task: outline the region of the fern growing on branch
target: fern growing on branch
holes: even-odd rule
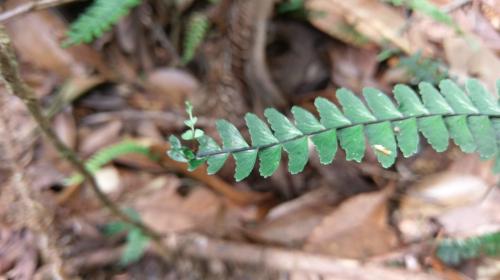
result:
[[[71,24],[67,33],[67,38],[62,45],[66,47],[83,43],[89,43],[100,36],[107,31],[124,16],[128,14],[131,9],[140,4],[141,0],[95,0],[83,14],[79,16],[77,20]]]
[[[426,82],[419,83],[419,96],[409,86],[397,85],[394,89],[394,96],[398,104],[397,108],[389,97],[375,88],[364,88],[363,95],[368,107],[353,93],[346,89],[339,89],[336,94],[343,111],[325,98],[317,97],[314,103],[319,114],[319,121],[313,113],[295,105],[291,111],[294,118],[294,122],[273,108],[266,109],[264,114],[270,126],[254,114],[248,112],[245,117],[252,144],[248,144],[236,127],[226,120],[218,120],[216,126],[222,141],[222,147],[212,138],[204,134],[194,139],[200,144],[197,152],[182,145],[178,137],[170,136],[171,148],[168,154],[175,160],[188,162],[191,170],[206,162],[208,166],[207,172],[212,175],[221,169],[230,154],[236,161],[235,179],[239,181],[248,177],[259,158],[259,172],[264,177],[272,176],[280,164],[282,149],[288,154],[288,171],[293,174],[301,172],[309,160],[309,140],[314,144],[322,164],[330,164],[333,160],[339,145],[345,151],[347,160],[361,162],[366,152],[365,138],[382,166],[386,168],[394,164],[399,149],[406,158],[417,153],[420,139],[419,131],[437,152],[443,152],[449,147],[449,137],[466,153],[478,152],[482,159],[498,158],[500,141],[496,134],[500,134],[500,108],[497,98],[490,94],[480,82],[471,78],[466,84],[467,93],[450,80],[441,81],[438,89]]]

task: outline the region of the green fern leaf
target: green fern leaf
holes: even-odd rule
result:
[[[226,149],[230,149],[241,150],[233,153],[233,156],[236,162],[236,168],[235,177],[236,181],[240,181],[249,175],[253,168],[255,164],[257,156],[257,150],[245,150],[250,147],[234,125],[227,121],[223,120],[219,120],[216,124],[219,133],[223,141],[223,147]]]
[[[343,109],[345,115],[352,123],[367,123],[377,120],[370,112],[359,98],[354,95],[351,91],[344,89],[340,89],[337,93],[337,97]],[[340,143],[346,152],[346,160],[354,160],[360,163],[363,158],[365,153],[365,139],[363,133],[363,125],[359,125],[339,131],[339,137]]]
[[[439,86],[443,95],[455,113],[462,114],[473,114],[478,113],[478,111],[467,96],[464,91],[463,91],[454,83],[450,80],[447,79],[440,82]]]
[[[121,142],[102,149],[90,157],[90,159],[85,162],[85,166],[88,171],[92,174],[98,171],[101,167],[119,157],[123,155],[130,154],[142,154],[154,159],[150,152],[149,148],[134,141],[129,140],[125,140]],[[79,184],[83,182],[84,178],[81,174],[76,173],[69,178],[65,180],[64,185],[74,185]],[[180,161],[179,157],[174,159]]]
[[[406,157],[410,157],[418,152],[419,139],[417,121],[416,117],[430,113],[425,108],[418,97],[412,89],[405,85],[397,85],[394,89],[394,96],[398,103],[398,110],[408,119],[394,122],[394,128],[399,146],[405,158]]]
[[[326,129],[316,118],[313,114],[306,110],[295,105],[292,109],[292,113],[295,119],[296,124],[299,129],[302,133],[307,134],[312,134],[311,139],[317,150],[320,160],[321,164],[328,164],[332,162],[337,148],[336,141],[331,141],[332,139],[336,139],[336,134],[335,130],[325,131]]]
[[[474,137],[478,147],[477,149],[482,159],[488,159],[496,155],[497,151],[496,138],[496,134],[490,121],[488,116],[470,116],[469,119],[469,126]]]
[[[266,109],[264,113],[275,134],[276,138],[281,141],[284,149],[288,154],[288,168],[291,174],[296,174],[302,171],[307,163],[309,158],[308,147],[308,142],[307,138],[303,137],[303,133],[294,126],[283,114],[272,108]]]
[[[437,256],[445,262],[451,265],[457,265],[465,260],[477,258],[483,256],[497,257],[500,256],[500,232],[496,232],[475,237],[464,239],[445,239],[439,242],[437,250]]]
[[[210,23],[206,15],[201,13],[194,13],[189,20],[185,34],[182,58],[182,63],[185,64],[192,60],[194,57],[197,49],[203,41],[210,27]]]
[[[280,142],[272,133],[269,127],[260,119],[255,115],[248,112],[245,117],[246,123],[249,129],[249,132],[252,140],[252,144],[255,146],[263,147],[274,144]],[[262,150],[259,154],[259,171],[262,177],[269,177],[276,171],[279,166],[280,161],[281,157],[281,145],[275,145],[277,146],[267,148]]]
[[[391,123],[387,121],[381,123],[366,125],[366,131],[367,137],[370,144],[374,149],[378,160],[382,165],[384,167],[389,167],[395,162],[397,155],[397,147],[395,137]],[[403,117],[402,113],[398,111],[389,98],[384,94],[376,89],[370,88],[364,88],[363,94],[372,112],[378,120],[391,119],[398,119]]]
[[[120,265],[124,266],[137,261],[143,256],[148,245],[151,239],[146,235],[138,228],[133,228],[128,232],[126,245],[120,260]]]
[[[324,98],[318,97],[314,103],[319,114],[319,121],[313,113],[295,105],[291,110],[295,123],[274,108],[265,109],[264,114],[271,128],[263,121],[253,114],[248,113],[245,117],[252,143],[251,147],[233,125],[226,121],[220,121],[216,124],[223,143],[222,149],[210,138],[206,136],[200,139],[210,139],[201,144],[196,158],[208,161],[209,173],[214,173],[222,167],[228,155],[232,154],[236,161],[236,180],[241,180],[250,174],[258,156],[260,174],[265,177],[270,176],[276,171],[281,159],[281,148],[288,154],[288,170],[293,174],[301,172],[309,160],[309,138],[314,145],[322,164],[328,164],[332,162],[338,148],[337,142],[345,152],[348,160],[362,161],[367,140],[382,166],[387,167],[392,166],[397,158],[398,146],[406,158],[417,153],[420,139],[419,131],[437,152],[441,152],[448,148],[450,136],[464,152],[478,152],[482,159],[499,158],[500,134],[500,108],[498,100],[492,95],[476,80],[468,80],[466,93],[450,80],[445,80],[440,83],[440,91],[425,81],[419,85],[419,97],[409,86],[397,85],[394,89],[394,96],[398,104],[397,108],[388,96],[373,88],[367,88],[362,91],[367,105],[350,91],[343,89],[337,90],[337,96],[343,112],[335,105]],[[500,171],[498,160],[496,169]]]
[[[206,172],[211,175],[217,173],[223,166],[227,159],[229,155],[228,153],[220,153],[222,154],[212,156],[207,159],[207,163],[208,167]],[[210,136],[204,135],[198,139],[200,144],[199,151],[200,153],[209,152],[220,152],[222,151],[218,144]]]
[[[435,116],[421,118],[419,122],[419,129],[434,149],[438,152],[443,152],[448,148],[449,142],[449,134],[444,121],[442,115],[451,114],[453,113],[453,111],[446,101],[434,87],[429,83],[424,82],[419,84],[419,92],[422,97],[423,102],[429,113],[435,115]]]
[[[124,16],[128,14],[130,10],[141,3],[141,0],[95,0],[87,9],[83,14],[79,16],[77,20],[71,24],[67,33],[67,39],[63,42],[63,46],[66,47],[83,43],[89,43],[98,38],[107,31]]]
[[[351,125],[351,123],[340,111],[337,106],[332,103],[326,99],[322,97],[317,97],[314,103],[319,113],[321,120],[321,122],[326,128],[331,129]]]
[[[324,98],[320,97],[315,100],[315,105],[319,113],[320,117],[320,121],[324,127],[325,127],[331,131],[326,131],[314,136],[313,136],[319,154],[321,164],[330,164],[333,160],[335,156],[336,152],[338,148],[337,141],[337,133],[336,128],[350,125],[351,123],[347,118],[343,116],[339,109],[332,103]]]
[[[485,112],[491,114],[499,114],[500,110],[497,105],[496,101],[492,94],[489,93],[483,85],[476,80],[472,79],[467,81],[466,86],[469,95],[471,99],[474,104],[481,112]],[[497,86],[500,91],[500,79]]]
[[[475,143],[475,140],[471,132],[468,127],[467,120],[467,116],[451,116],[446,118],[446,122],[449,128],[450,136],[463,152],[468,153],[474,152],[477,147]]]

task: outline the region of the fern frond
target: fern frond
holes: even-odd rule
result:
[[[319,120],[310,112],[298,106],[292,107],[293,122],[284,115],[273,108],[266,109],[264,113],[271,128],[254,114],[247,113],[245,120],[249,130],[252,145],[248,144],[234,125],[224,120],[216,121],[217,129],[223,142],[222,148],[211,138],[206,135],[198,139],[200,146],[195,160],[205,160],[208,165],[208,174],[216,173],[224,164],[230,154],[234,157],[236,164],[235,180],[239,181],[248,176],[259,158],[261,176],[268,177],[275,172],[281,159],[282,149],[288,154],[288,170],[293,174],[301,172],[309,160],[309,139],[315,146],[322,164],[330,164],[334,158],[339,145],[345,151],[347,160],[361,161],[366,153],[366,139],[382,166],[386,168],[394,164],[399,146],[405,158],[417,153],[420,139],[419,131],[437,152],[443,152],[448,148],[450,136],[465,153],[478,152],[483,160],[499,156],[496,132],[500,134],[500,108],[497,98],[490,94],[477,80],[471,79],[466,82],[467,94],[451,80],[441,80],[440,91],[426,81],[419,84],[419,97],[409,86],[397,85],[394,89],[394,96],[398,104],[397,108],[389,97],[375,88],[364,88],[363,95],[367,105],[353,93],[346,89],[339,89],[336,95],[344,112],[325,98],[318,97],[314,103],[319,114]],[[180,143],[176,142],[176,152],[182,152]]]
[[[195,13],[190,17],[185,34],[183,50],[182,59],[182,63],[185,64],[192,60],[195,54],[197,49],[203,41],[210,27],[210,23],[206,15],[201,13]]]
[[[142,154],[152,158],[149,148],[136,142],[130,140],[126,140],[119,143],[104,148],[92,155],[90,159],[85,162],[85,166],[88,171],[92,174],[98,171],[101,167],[119,157],[123,155],[130,154]],[[66,185],[73,185],[82,183],[84,178],[81,174],[76,173],[69,178],[63,183]]]
[[[441,241],[438,245],[437,251],[436,253],[438,257],[446,263],[452,265],[456,265],[462,262],[462,261],[477,258],[483,256],[497,257],[500,256],[500,232],[496,232],[465,239],[446,239]]]
[[[140,4],[141,0],[95,0],[77,20],[71,24],[67,33],[67,39],[63,42],[63,46],[66,47],[73,45],[84,43],[89,43],[100,36],[107,31],[124,16],[128,14],[131,9]]]

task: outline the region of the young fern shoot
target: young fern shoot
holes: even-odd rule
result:
[[[442,80],[439,85],[439,90],[427,82],[420,83],[418,95],[407,85],[395,85],[393,92],[398,106],[385,94],[374,88],[364,88],[363,93],[366,104],[348,89],[339,89],[336,94],[343,111],[325,98],[317,97],[314,103],[319,115],[319,121],[313,113],[295,105],[291,110],[294,122],[274,108],[267,108],[264,113],[268,124],[252,113],[247,113],[245,119],[252,143],[250,146],[235,126],[226,120],[218,120],[216,126],[222,141],[222,147],[212,138],[205,134],[195,140],[200,144],[196,152],[184,146],[176,136],[170,136],[171,149],[169,153],[173,159],[189,163],[189,168],[193,169],[206,162],[208,166],[207,172],[212,175],[220,170],[230,154],[236,161],[235,179],[239,181],[249,176],[259,158],[259,173],[264,177],[272,176],[280,164],[282,149],[288,154],[288,171],[293,174],[301,172],[309,160],[308,141],[313,142],[322,164],[330,164],[333,160],[339,145],[345,151],[346,159],[361,162],[366,152],[366,139],[382,166],[388,168],[395,163],[399,149],[406,158],[417,153],[420,141],[419,132],[423,135],[427,142],[439,153],[448,149],[450,137],[466,153],[477,152],[483,160],[497,158],[496,170],[500,171],[499,156],[500,110],[497,98],[488,92],[480,82],[474,79],[466,81],[466,92],[450,80]]]

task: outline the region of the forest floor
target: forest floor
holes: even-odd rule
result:
[[[335,91],[344,86],[359,95],[364,87],[375,87],[390,95],[394,84],[403,83],[416,88],[423,81],[436,85],[446,77],[461,84],[471,76],[478,79],[497,97],[496,83],[500,76],[500,2],[496,0],[430,0],[426,1],[338,0],[271,1],[263,0],[178,1],[144,0],[92,43],[62,47],[71,24],[93,1],[60,1],[57,6],[6,16],[8,11],[35,1],[0,0],[0,19],[12,41],[23,80],[33,89],[59,138],[86,161],[107,147],[130,140],[147,147],[155,159],[136,153],[117,156],[96,170],[95,177],[100,189],[119,207],[161,235],[156,241],[139,229],[123,223],[104,206],[86,182],[67,180],[77,171],[42,134],[21,101],[1,86],[0,94],[0,279],[437,279],[500,279],[500,237],[497,252],[449,253],[441,246],[445,240],[467,238],[500,232],[500,200],[499,177],[492,172],[493,161],[481,161],[476,154],[465,154],[450,140],[449,150],[438,154],[423,140],[416,155],[408,159],[399,154],[395,165],[384,170],[369,148],[361,164],[347,160],[340,148],[332,164],[323,166],[313,151],[304,172],[291,176],[283,162],[273,177],[261,178],[256,170],[243,182],[235,182],[233,160],[215,175],[207,175],[205,167],[190,173],[185,165],[167,157],[169,135],[181,135],[185,128],[185,101],[191,101],[201,129],[215,137],[215,120],[226,118],[242,129],[246,111],[261,116],[265,107],[275,107],[286,113],[295,104],[312,110],[315,97],[322,96],[336,102]],[[189,27],[193,17],[201,16],[209,22],[205,36]],[[187,37],[200,38],[200,45],[188,51],[185,42]]]

